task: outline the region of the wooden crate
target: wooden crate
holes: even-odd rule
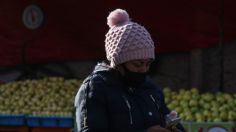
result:
[[[29,128],[26,126],[0,126],[0,132],[29,132]]]
[[[45,127],[35,127],[31,129],[31,132],[71,132],[73,131],[69,128],[59,128],[47,127],[49,128]]]

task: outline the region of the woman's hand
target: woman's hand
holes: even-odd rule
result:
[[[172,132],[182,132],[180,130],[176,128],[176,125],[169,125],[165,128],[171,131]]]
[[[147,129],[147,132],[170,132],[172,131],[166,128],[163,128],[158,125],[154,125],[156,126],[153,126]]]

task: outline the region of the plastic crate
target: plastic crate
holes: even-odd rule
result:
[[[0,132],[30,132],[28,127],[26,126],[4,126],[0,125]]]
[[[73,123],[73,118],[69,117],[52,117],[36,116],[28,116],[27,118],[26,116],[26,121],[28,126],[31,127],[56,127],[69,128],[73,128],[74,122]]]
[[[70,117],[59,117],[59,127],[68,128],[73,128],[74,126],[74,119]]]
[[[223,132],[223,130],[227,131],[234,132],[234,131],[236,124],[236,123],[232,122],[198,122],[200,123],[194,122],[182,122],[183,125],[188,132],[206,132],[210,131],[213,132],[211,131]]]
[[[35,127],[33,128],[32,128],[30,132],[72,132],[70,128],[53,128],[49,127],[51,128],[39,127]]]
[[[17,126],[21,126],[25,125],[25,116],[23,115],[18,115],[4,114],[0,114],[0,125],[8,125]]]

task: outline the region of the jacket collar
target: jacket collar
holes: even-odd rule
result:
[[[105,62],[99,62],[95,67],[93,71],[93,74],[97,74],[98,75],[109,85],[109,84],[114,85],[125,87],[128,87],[129,88],[129,86],[127,86],[121,78],[122,78],[122,77],[119,71],[111,67]],[[147,78],[146,82],[143,84],[140,90],[144,88],[143,87],[147,86],[147,85],[150,80],[150,78]]]
[[[108,84],[123,85],[123,82],[121,78],[120,80],[121,76],[121,75],[119,71],[111,67],[105,62],[101,62],[99,63],[95,66],[95,67],[93,71],[93,74],[100,75],[98,76],[102,77],[103,80]]]

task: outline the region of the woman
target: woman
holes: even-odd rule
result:
[[[110,13],[107,19],[110,29],[106,35],[105,46],[107,58],[108,62],[98,63],[94,70],[83,82],[75,98],[76,116],[77,127],[79,132],[161,132],[184,131],[183,127],[179,123],[175,128],[175,125],[168,125],[167,127],[165,117],[171,112],[166,106],[164,102],[164,96],[161,90],[147,77],[147,73],[152,62],[155,58],[155,52],[153,40],[147,30],[142,26],[134,22],[130,21],[128,13],[125,10],[117,9]]]

